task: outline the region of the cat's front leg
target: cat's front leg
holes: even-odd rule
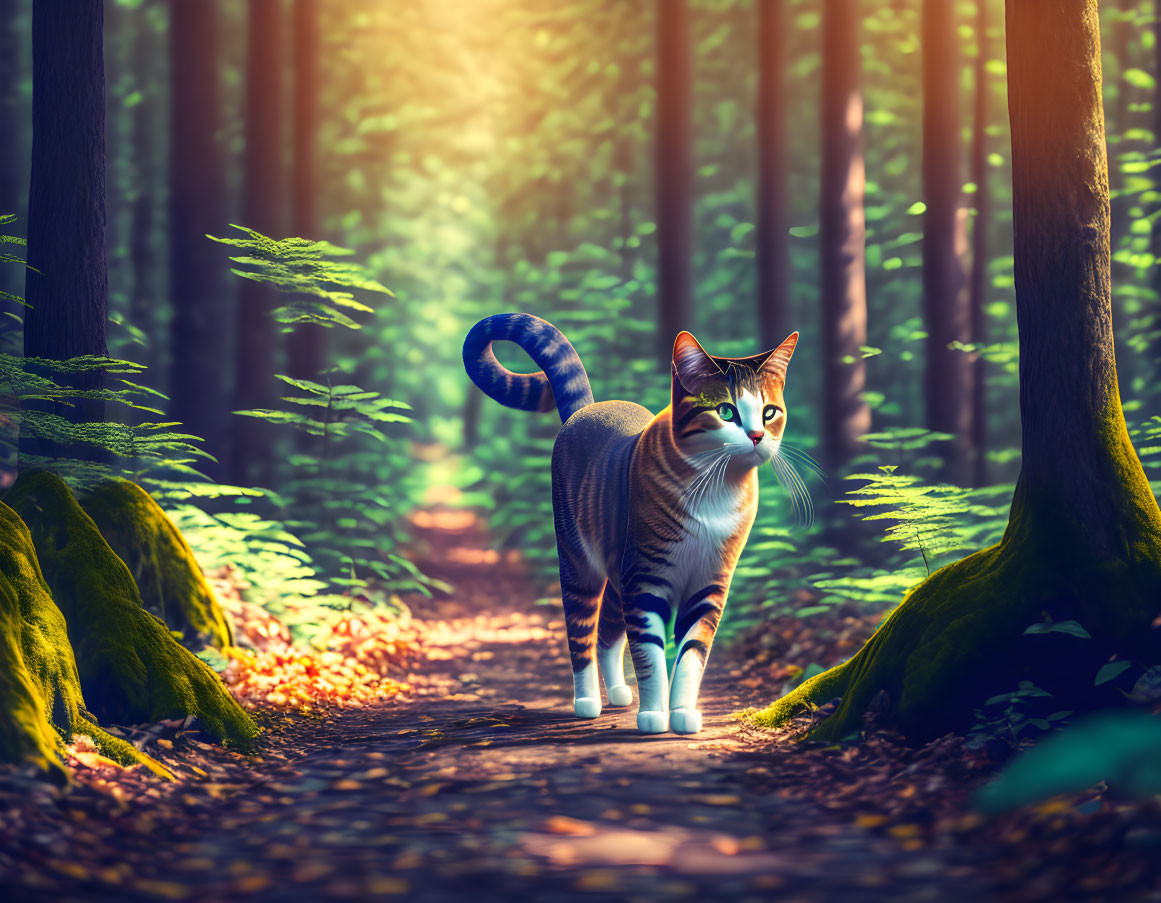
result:
[[[625,619],[631,656],[638,685],[639,707],[637,718],[638,729],[644,733],[663,733],[669,729],[669,691],[665,652],[665,638],[672,607],[669,597],[671,590],[663,578],[642,577],[627,584],[623,594]]]
[[[726,602],[727,587],[724,583],[709,583],[683,601],[678,610],[674,634],[678,646],[670,694],[670,728],[677,733],[696,733],[702,729],[702,717],[697,705],[701,683],[712,642]]]

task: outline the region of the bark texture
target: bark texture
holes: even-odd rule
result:
[[[220,458],[224,451],[223,432],[228,370],[222,366],[223,338],[229,331],[225,275],[228,266],[219,249],[204,236],[222,234],[226,227],[224,155],[219,140],[222,119],[219,77],[219,6],[217,0],[174,0],[170,7],[170,35],[172,111],[170,147],[170,294],[174,305],[170,337],[172,352],[170,387],[172,415],[192,433],[206,439],[208,451]]]
[[[692,238],[692,141],[691,125],[692,79],[690,16],[687,0],[657,0],[657,84],[656,196],[658,248],[658,354],[665,371],[670,367],[673,339],[681,330],[692,328],[691,266]]]
[[[860,437],[870,430],[870,410],[863,398],[866,376],[860,347],[866,344],[867,318],[865,267],[865,219],[864,214],[865,168],[862,139],[863,105],[861,90],[860,33],[860,0],[827,0],[823,9],[821,122],[822,140],[820,215],[820,245],[823,353],[823,452],[827,468],[836,473],[861,450]]]
[[[970,724],[974,708],[991,694],[1010,691],[1025,678],[1051,693],[1054,707],[1077,711],[1122,701],[1116,687],[1094,687],[1096,670],[1115,653],[1142,668],[1161,660],[1161,640],[1151,626],[1161,607],[1161,514],[1130,440],[1119,401],[1111,317],[1108,177],[1102,107],[1099,26],[1096,0],[1063,4],[1055,0],[1007,0],[1007,26],[1023,460],[1006,534],[1000,543],[940,570],[917,587],[854,658],[806,683],[758,716],[764,723],[781,723],[808,703],[842,697],[837,710],[815,733],[833,739],[855,728],[870,699],[885,690],[893,705],[891,717],[915,741]],[[1062,634],[1026,634],[1026,628],[1044,619],[1077,621],[1090,633],[1086,641]]]
[[[243,218],[244,224],[264,234],[280,238],[285,229],[284,216],[283,114],[282,95],[284,61],[282,0],[249,0],[247,46]],[[272,408],[275,396],[275,325],[270,316],[276,300],[273,288],[245,279],[239,289],[235,325],[236,335],[234,409]],[[270,472],[269,425],[255,417],[233,417],[230,474],[235,484],[266,483]]]
[[[758,46],[759,70],[757,124],[759,152],[758,220],[757,224],[758,320],[762,348],[775,348],[790,331],[788,227],[786,180],[785,98],[784,77],[786,62],[785,24],[786,13],[784,0],[758,0]]]
[[[106,355],[107,285],[105,229],[105,90],[102,36],[104,14],[102,0],[37,0],[33,9],[33,135],[28,228],[28,262],[25,297],[30,306],[25,315],[24,348],[25,356],[61,360],[81,355]],[[104,402],[87,401],[59,409],[61,414],[77,421],[98,422],[104,418]],[[22,453],[53,455],[64,451],[43,440],[27,439],[21,442]],[[102,375],[96,373],[75,379],[73,384],[82,388],[99,388]]]
[[[962,203],[962,156],[960,86],[961,71],[955,5],[944,0],[924,0],[922,11],[923,81],[924,90],[922,179],[925,202],[923,254],[924,323],[928,334],[925,352],[925,423],[930,430],[955,435],[955,439],[944,446],[945,477],[961,485],[971,482],[971,361],[964,352],[950,349],[950,343],[971,341],[969,299],[962,258],[967,251],[966,210]]]
[[[988,97],[990,86],[987,70],[990,43],[988,35],[989,21],[987,0],[978,0],[976,24],[977,44],[974,79],[973,139],[971,153],[971,176],[975,186],[975,217],[972,232],[972,264],[969,287],[971,318],[971,342],[978,347],[987,344],[987,292],[989,284],[988,272],[990,259],[989,230],[992,216],[987,157],[988,153],[987,131],[989,110]],[[987,456],[988,438],[987,395],[987,363],[978,351],[972,360],[971,393],[971,429],[973,457],[972,485],[986,486],[988,478]]]

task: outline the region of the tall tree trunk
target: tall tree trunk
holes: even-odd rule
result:
[[[657,0],[657,80],[656,200],[658,245],[658,352],[663,368],[669,370],[674,337],[682,330],[692,328],[691,266],[692,236],[692,134],[691,130],[692,76],[690,17],[687,0]]]
[[[61,360],[81,355],[106,355],[107,285],[105,230],[105,86],[103,52],[103,0],[35,0],[32,22],[33,69],[32,162],[29,197],[27,299],[30,306],[25,319],[24,356]],[[89,399],[58,412],[80,422],[101,422],[105,403]],[[21,452],[36,455],[75,454],[74,450],[56,447],[44,440],[21,442]],[[79,388],[99,388],[102,383],[100,372],[69,380]]]
[[[927,429],[955,435],[944,449],[946,478],[963,486],[971,481],[971,361],[964,352],[948,348],[953,341],[970,342],[970,309],[962,258],[967,249],[966,212],[962,203],[962,150],[960,104],[960,63],[955,4],[942,0],[924,0],[922,21],[923,83],[923,154],[922,171],[925,202],[923,249],[924,320],[928,336],[926,342],[924,391]]]
[[[315,240],[321,238],[318,208],[319,189],[318,160],[320,25],[318,0],[295,0],[292,26],[294,86],[293,101],[293,157],[291,183],[292,207],[292,231],[294,235]],[[288,339],[288,364],[290,375],[313,380],[323,367],[327,331],[320,327],[303,324],[295,327]]]
[[[862,137],[863,105],[861,90],[860,36],[861,6],[859,0],[824,0],[822,46],[820,247],[823,354],[823,450],[826,466],[836,472],[861,450],[861,436],[870,430],[870,410],[863,397],[866,376],[863,356],[859,349],[866,344],[867,325],[864,204],[865,172]]]
[[[219,76],[219,6],[216,0],[173,0],[170,10],[171,91],[170,162],[170,294],[174,308],[170,334],[172,361],[169,381],[172,415],[190,432],[205,438],[207,450],[220,458],[225,452],[224,430],[228,368],[223,367],[223,337],[229,334],[224,261],[220,250],[204,236],[222,233],[226,226],[224,153],[219,141],[222,117]],[[220,473],[220,468],[208,467],[210,474]]]
[[[4,234],[26,235],[26,224],[22,221],[27,200],[25,140],[28,129],[19,95],[23,58],[21,37],[17,30],[20,5],[14,0],[6,0],[0,7],[0,137],[0,207],[0,215],[18,215],[18,222],[3,229]],[[24,293],[25,273],[18,265],[0,263],[0,290],[22,297]],[[0,310],[23,316],[23,308],[16,303],[0,302]],[[0,332],[8,331],[4,324],[0,324]]]
[[[970,280],[971,341],[978,349],[987,343],[987,316],[986,312],[989,259],[988,229],[991,221],[991,200],[988,182],[987,141],[989,80],[987,72],[988,52],[988,0],[977,0],[977,56],[975,62],[973,132],[971,155],[971,175],[975,188],[975,218],[972,231],[972,264]],[[987,365],[982,354],[977,351],[972,363],[973,373],[970,381],[971,401],[971,443],[973,451],[973,486],[985,486],[988,478],[987,457],[988,437],[986,385]]]
[[[787,211],[784,72],[786,65],[786,43],[784,38],[786,17],[785,0],[759,0],[758,27],[759,79],[757,121],[759,149],[758,219],[757,226],[758,318],[762,349],[777,347],[789,330],[789,290],[788,215]]]
[[[283,21],[281,0],[249,0],[247,48],[243,218],[245,225],[277,238],[284,229],[283,104]],[[276,298],[272,288],[246,279],[240,288],[237,308],[234,409],[271,408],[275,397],[275,325],[270,317]],[[265,483],[270,475],[269,424],[252,417],[234,417],[231,448],[231,476],[235,483]]]
[[[131,202],[129,243],[132,280],[129,314],[131,325],[145,332],[147,345],[136,352],[139,362],[151,366],[157,359],[156,310],[160,299],[156,280],[157,264],[153,241],[156,224],[154,215],[158,177],[158,165],[155,135],[157,98],[153,87],[156,83],[157,36],[147,15],[138,10],[132,55],[137,88],[142,98],[132,109],[132,153],[135,187]]]
[[[1094,687],[1096,671],[1115,654],[1133,663],[1128,686],[1150,665],[1161,661],[1161,637],[1152,628],[1161,595],[1161,514],[1128,434],[1119,398],[1112,327],[1108,174],[1101,96],[1100,34],[1096,0],[1007,0],[1007,28],[1020,390],[1023,457],[1007,530],[1000,543],[936,572],[906,598],[855,657],[807,682],[763,713],[762,721],[780,722],[809,702],[842,696],[842,703],[816,733],[823,738],[843,737],[880,690],[891,700],[893,719],[913,741],[969,725],[980,702],[1029,678],[1051,695],[1053,707],[1077,711],[1105,704],[1124,704],[1118,685]],[[1079,622],[1091,636],[1082,643],[1025,632],[1029,626],[1046,620]]]

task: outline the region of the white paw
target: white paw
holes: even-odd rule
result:
[[[608,704],[612,707],[623,707],[631,705],[633,698],[631,689],[626,685],[607,688]]]
[[[681,734],[690,734],[699,732],[702,728],[702,716],[699,711],[691,709],[676,709],[670,712],[669,724],[672,731]]]
[[[591,719],[597,718],[601,713],[601,702],[599,698],[589,697],[582,697],[574,699],[574,710],[576,717],[580,718]]]
[[[667,712],[657,711],[639,711],[637,715],[637,722],[638,730],[643,733],[652,734],[665,733],[668,729],[669,716]]]

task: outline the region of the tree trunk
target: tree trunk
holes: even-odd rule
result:
[[[762,348],[775,348],[789,331],[789,270],[786,171],[784,70],[786,65],[784,32],[786,18],[784,0],[758,0],[758,39],[759,73],[757,124],[759,151],[758,219],[757,225],[758,319]]]
[[[19,95],[19,87],[25,55],[22,51],[23,42],[17,28],[21,4],[8,0],[0,6],[0,135],[6,136],[0,142],[0,215],[17,214],[18,222],[0,230],[5,234],[26,235],[26,225],[24,221],[27,198],[27,161],[25,141],[28,131],[24,108]],[[0,264],[0,290],[23,298],[25,285],[25,273],[18,264]],[[0,301],[0,311],[23,317],[25,309],[16,302]],[[4,317],[7,322],[0,322],[0,335],[10,331],[9,319]]]
[[[692,230],[692,135],[691,127],[692,77],[690,18],[687,0],[657,0],[657,81],[656,201],[658,246],[658,352],[663,368],[670,369],[673,339],[680,330],[692,328],[691,272]]]
[[[129,312],[131,325],[145,332],[148,344],[137,352],[139,362],[150,367],[157,359],[156,310],[161,300],[156,281],[157,265],[153,237],[158,225],[154,214],[158,181],[158,166],[155,136],[157,98],[153,88],[157,81],[156,67],[153,62],[157,53],[157,36],[146,14],[138,11],[132,56],[136,82],[142,98],[132,110],[132,157],[136,184],[131,202],[129,242],[132,274],[132,289]],[[155,373],[153,382],[160,378]]]
[[[820,247],[823,354],[823,450],[826,466],[833,471],[841,470],[861,449],[861,436],[870,430],[870,410],[863,398],[866,376],[861,347],[866,344],[867,318],[865,270],[865,225],[864,212],[865,170],[862,141],[863,105],[861,90],[860,35],[860,0],[824,0],[822,46]]]
[[[24,334],[24,356],[61,360],[81,355],[106,355],[107,283],[105,235],[105,114],[102,0],[37,0],[33,9],[33,128],[28,233],[27,310]],[[78,422],[100,422],[104,415],[104,402],[85,400],[58,412]],[[72,452],[44,440],[32,439],[21,442],[21,454],[50,455]],[[69,381],[78,388],[95,389],[103,384],[98,371]]]
[[[765,723],[781,723],[808,702],[843,697],[839,707],[817,730],[820,737],[839,738],[854,727],[870,700],[882,690],[892,701],[891,717],[913,741],[970,724],[973,710],[992,694],[1009,692],[1025,679],[1050,693],[1053,709],[1078,711],[1124,701],[1117,681],[1095,688],[1096,671],[1115,654],[1133,663],[1125,678],[1129,687],[1148,666],[1161,660],[1161,638],[1152,627],[1161,599],[1161,514],[1129,437],[1120,404],[1112,331],[1108,174],[1102,109],[1099,28],[1096,0],[1060,4],[1059,0],[1007,0],[1007,17],[1016,281],[1023,461],[1006,533],[1001,543],[940,570],[917,587],[852,660],[807,682],[759,716]],[[1089,633],[1086,639],[1053,632],[1027,634],[1027,627],[1045,621],[1076,621]]]
[[[293,159],[291,185],[292,203],[292,231],[294,235],[314,240],[319,239],[318,186],[319,64],[320,54],[320,26],[318,0],[295,0],[292,25],[294,86],[293,105]],[[326,329],[308,324],[296,325],[288,340],[288,366],[291,376],[314,380],[324,365]]]
[[[966,249],[966,211],[962,204],[962,150],[960,104],[960,64],[955,4],[942,0],[924,0],[922,19],[923,77],[923,188],[926,205],[923,244],[924,321],[927,330],[924,391],[927,428],[933,431],[952,434],[955,438],[944,447],[945,477],[963,486],[971,481],[971,361],[964,352],[948,348],[953,341],[967,343],[970,339],[969,302],[962,259]]]
[[[988,0],[977,0],[977,55],[975,63],[973,133],[971,156],[971,176],[975,186],[975,217],[972,232],[972,266],[970,280],[971,340],[978,349],[987,343],[987,300],[989,257],[988,231],[991,220],[991,200],[988,182],[987,143],[989,77],[987,73],[988,49]],[[982,486],[988,484],[987,447],[988,437],[986,385],[987,364],[982,354],[977,351],[971,364],[973,372],[970,379],[971,403],[971,442],[973,453],[973,466],[972,486]]]
[[[244,157],[243,224],[277,238],[284,229],[282,199],[284,194],[282,81],[283,63],[281,0],[250,0],[247,41],[245,153]],[[237,308],[234,409],[271,408],[275,399],[275,325],[270,317],[276,298],[273,288],[246,279],[240,288]],[[270,474],[269,425],[255,417],[232,418],[231,477],[235,483],[267,483]]]
[[[226,227],[224,154],[219,142],[221,111],[219,72],[219,9],[217,0],[174,0],[170,7],[171,99],[170,176],[170,293],[173,309],[170,337],[172,352],[170,383],[172,415],[190,432],[205,438],[207,450],[220,458],[225,452],[223,431],[226,406],[226,369],[222,364],[229,327],[225,280],[226,264],[219,249],[204,236],[222,233]],[[221,468],[207,467],[215,475]]]

